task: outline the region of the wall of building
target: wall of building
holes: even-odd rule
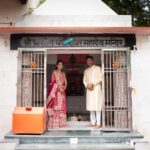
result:
[[[17,74],[17,51],[10,51],[9,39],[0,37],[0,140],[3,138],[4,134],[5,134],[11,130],[11,117],[14,106],[15,108],[16,100],[16,92]]]
[[[17,51],[10,51],[10,37],[9,35],[5,35],[0,33],[0,140],[2,140],[5,134],[11,130],[12,112],[14,108],[16,105],[16,94],[17,74]],[[26,5],[21,5],[19,1],[20,0],[1,0],[0,5],[0,27],[14,26],[16,22],[17,22],[24,17],[24,16],[27,12],[29,7],[31,7],[31,1],[29,0],[29,3]]]
[[[34,15],[74,15],[72,16],[77,15],[110,15],[114,16],[118,15],[118,14],[105,4],[103,1],[99,0],[60,0],[46,0],[42,5],[33,12]],[[33,0],[35,1],[34,4],[35,6],[38,2],[38,0]]]
[[[134,129],[139,131],[140,132],[147,138],[150,140],[150,116],[149,118],[150,110],[150,37],[142,35],[137,35],[137,46],[138,50],[131,53],[131,60],[132,76],[132,80],[131,84],[134,89],[135,87],[135,92],[133,92],[133,127]]]
[[[90,16],[90,18],[83,16],[79,16],[72,18],[72,16],[65,16],[67,17],[61,16],[58,20],[57,16],[51,16],[51,19],[45,18],[44,14],[41,16],[42,10],[37,10],[34,15],[30,18],[32,16],[26,16],[29,18],[24,18],[24,15],[28,12],[28,8],[36,4],[32,1],[28,5],[22,6],[17,0],[15,1],[5,0],[1,0],[0,9],[0,26],[10,26],[10,22],[12,22],[12,25],[23,26],[54,26],[64,26],[62,25],[71,26],[127,26],[131,26],[131,16],[124,17],[115,15],[113,16],[101,16],[101,18],[98,16]],[[150,129],[149,131],[150,123],[150,116],[149,118],[150,110],[150,91],[149,93],[150,85],[150,66],[149,68],[150,60],[150,37],[148,40],[148,36],[137,35],[137,46],[138,50],[132,52],[131,56],[132,76],[132,80],[131,84],[136,91],[133,95],[133,125],[134,129],[139,131],[146,136],[145,137],[150,139]],[[0,33],[0,141],[6,133],[11,129],[11,117],[13,109],[16,104],[16,94],[17,72],[17,51],[10,51],[10,44],[9,46],[10,40],[7,34],[2,37]],[[41,20],[35,15],[40,15],[45,21],[41,25]],[[33,25],[32,23],[32,19],[34,19]]]
[[[150,60],[150,49],[149,51],[150,45],[150,40],[149,36],[137,35],[137,46],[138,50],[136,51],[132,51],[131,54],[131,63],[132,75],[131,86],[136,89],[132,96],[133,98],[133,129],[134,129],[142,133],[145,137],[146,138],[150,140],[150,129],[149,131],[150,123],[150,116],[149,118],[150,110],[150,91],[149,93],[150,85],[150,66],[149,68]],[[0,92],[0,126],[0,139],[2,139],[5,133],[6,134],[11,128],[11,117],[14,106],[15,108],[16,102],[16,94],[17,72],[17,51],[10,51],[10,47],[9,42],[10,41],[9,37],[5,38],[4,37],[0,37]]]
[[[25,18],[18,20],[15,25],[19,27],[26,26],[31,27],[29,26],[44,27],[89,27],[87,26],[96,27],[100,26],[111,27],[128,27],[132,26],[131,20],[131,16],[129,15],[119,15],[116,13],[103,2],[100,0],[61,0],[63,1],[57,0],[47,0],[39,7],[35,9],[34,10],[31,15],[26,15]],[[36,1],[32,2],[32,6],[35,7],[38,2],[38,0],[34,0]]]
[[[30,2],[26,5],[20,5],[22,4],[18,1],[20,0],[1,0],[0,3],[0,26],[11,26],[10,22],[11,24],[12,22],[12,26],[14,26],[14,24],[22,19],[28,11],[29,7],[33,6],[32,5],[31,0],[28,1]]]

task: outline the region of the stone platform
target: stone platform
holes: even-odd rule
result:
[[[7,134],[5,136],[5,140],[10,140],[8,141],[14,140],[18,140],[18,143],[15,149],[18,150],[79,150],[77,149],[84,150],[134,150],[134,146],[129,143],[133,139],[139,139],[144,137],[136,131],[126,132],[106,132],[102,131],[99,129],[87,128],[87,126],[89,122],[85,122],[77,123],[70,122],[68,128],[55,129],[51,129],[45,132],[44,134],[40,135],[26,135],[18,134],[14,135],[11,131]]]
[[[103,132],[99,130],[72,130],[74,131],[68,130],[53,130],[45,132],[43,135],[15,135],[10,132],[5,136],[5,139],[10,140],[18,139],[19,143],[16,148],[18,150],[22,150],[20,149],[26,150],[30,150],[37,149],[35,150],[54,149],[52,150],[59,149],[57,150],[62,149],[60,150],[67,149],[71,150],[74,149],[85,149],[92,150],[96,149],[103,150],[134,150],[134,149],[130,144],[130,140],[133,139],[142,138],[142,136],[138,133],[134,131],[130,132]]]

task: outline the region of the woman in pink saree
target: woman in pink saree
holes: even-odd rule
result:
[[[63,62],[60,60],[58,60],[57,63],[57,69],[52,72],[51,79],[48,89],[48,102],[47,106],[48,116],[48,129],[51,128],[56,128],[67,127],[67,123],[66,108],[66,95],[65,91],[67,86],[67,82],[65,74],[62,70],[63,68]]]

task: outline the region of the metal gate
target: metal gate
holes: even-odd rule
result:
[[[28,50],[24,49],[23,50],[19,50],[18,59],[18,73],[17,92],[17,106],[25,107],[28,106],[37,107],[41,107],[45,106],[46,102],[46,56],[47,58],[46,51],[44,50],[36,50],[32,49]]]
[[[125,131],[131,130],[132,125],[131,110],[131,94],[129,90],[130,70],[130,51],[128,50],[103,50],[102,53],[102,60],[103,80],[102,86],[103,92],[103,100],[104,98],[103,105],[103,130],[114,131]]]

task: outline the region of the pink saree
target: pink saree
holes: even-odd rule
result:
[[[49,101],[47,105],[48,117],[48,128],[57,128],[66,127],[67,125],[66,108],[66,98],[65,89],[63,93],[61,90],[63,86],[64,88],[66,78],[64,73],[61,74],[60,75],[56,69],[54,72],[53,70],[51,81],[48,88],[48,99]]]

